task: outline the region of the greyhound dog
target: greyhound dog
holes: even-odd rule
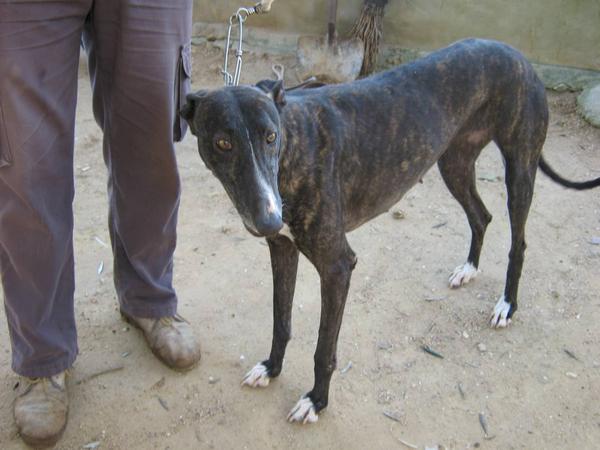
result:
[[[190,94],[181,112],[198,141],[199,154],[206,165],[221,182],[250,233],[266,239],[272,256],[274,321],[272,346],[269,358],[257,364],[242,381],[252,387],[265,386],[281,372],[285,349],[291,334],[291,315],[299,252],[303,253],[317,269],[321,285],[321,313],[318,341],[314,359],[314,387],[302,397],[288,415],[289,421],[316,422],[320,411],[327,406],[330,381],[336,365],[336,349],[351,273],[358,260],[346,239],[346,233],[391,208],[436,163],[449,190],[463,207],[473,235],[466,263],[456,269],[449,278],[450,287],[457,287],[476,277],[484,234],[491,217],[476,190],[475,162],[484,146],[493,140],[503,155],[512,238],[505,288],[491,315],[491,327],[507,327],[517,308],[517,291],[526,248],[524,232],[538,166],[556,181],[571,188],[584,189],[600,186],[600,178],[582,183],[568,181],[555,173],[540,156],[548,125],[548,111],[544,87],[523,55],[505,44],[486,40],[470,39],[459,42],[419,60],[355,82],[285,92],[281,81],[264,80],[254,86],[232,87]]]

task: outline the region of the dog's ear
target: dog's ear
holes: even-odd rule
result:
[[[278,81],[276,80],[267,79],[259,81],[255,86],[265,93],[269,94],[273,88],[274,84]]]
[[[285,91],[283,84],[283,80],[261,80],[255,86],[264,92],[273,100],[279,110],[286,104]]]
[[[193,135],[197,135],[193,119],[194,115],[199,103],[206,95],[207,91],[202,90],[194,93],[187,94],[186,98],[186,102],[184,106],[180,109],[179,113],[182,118],[189,124],[189,128]]]
[[[179,114],[189,123],[192,119],[197,108],[199,101],[206,96],[206,91],[201,90],[194,93],[191,93],[186,96],[186,104],[180,109]]]
[[[272,97],[274,101],[280,110],[286,104],[285,91],[283,83],[283,80],[277,80],[274,85],[271,91],[272,93]]]

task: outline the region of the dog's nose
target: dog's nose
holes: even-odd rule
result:
[[[275,196],[273,189],[267,188],[263,193],[258,203],[258,212],[255,217],[254,224],[257,232],[263,236],[272,236],[278,233],[283,227],[282,213],[281,200]]]

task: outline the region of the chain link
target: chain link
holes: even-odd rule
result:
[[[239,83],[243,60],[242,62],[243,50],[243,25],[248,17],[254,14],[263,14],[267,12],[263,7],[261,1],[252,7],[240,7],[229,19],[229,24],[225,49],[224,65],[221,71],[224,77],[225,86],[237,86]],[[239,26],[238,33],[238,41],[235,53],[236,60],[234,73],[232,74],[228,71],[229,61],[229,53],[232,42],[232,30],[235,25]]]

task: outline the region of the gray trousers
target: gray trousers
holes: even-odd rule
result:
[[[73,202],[74,190],[73,153],[79,55],[81,43],[88,53],[95,119],[104,132],[103,151],[108,172],[109,228],[114,257],[114,280],[121,308],[130,316],[157,317],[175,314],[177,298],[172,285],[172,270],[180,189],[173,142],[182,138],[186,127],[176,114],[189,87],[192,0],[0,0],[0,264],[6,311],[12,346],[12,367],[18,374],[31,377],[51,376],[71,367],[78,352],[74,308]]]

